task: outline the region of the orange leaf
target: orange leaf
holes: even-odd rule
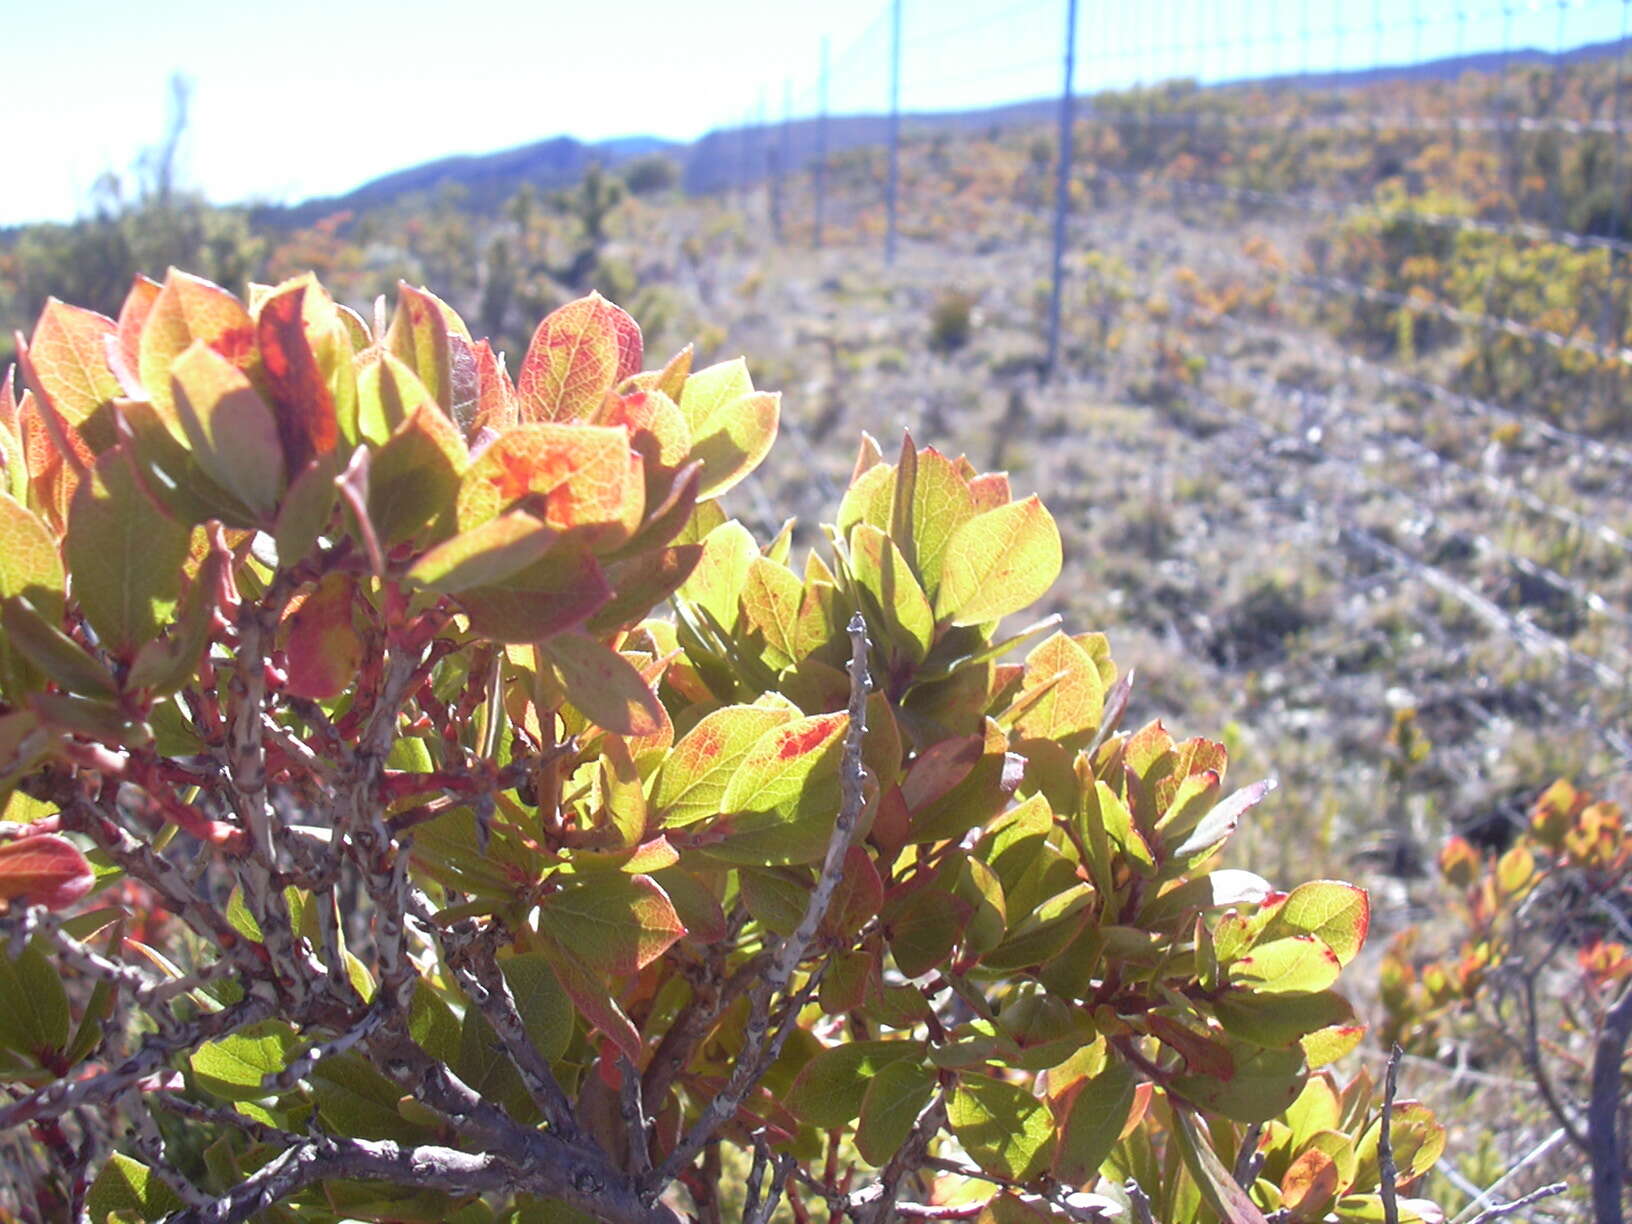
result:
[[[277,412],[277,429],[290,472],[302,470],[314,457],[336,449],[339,433],[334,398],[318,363],[304,319],[304,305],[308,284],[302,280],[277,291],[261,305],[256,329],[267,381]]]
[[[65,304],[52,297],[44,307],[27,350],[30,378],[43,404],[55,409],[68,424],[77,427],[123,392],[107,362],[105,340],[117,330],[113,321],[100,314]]]
[[[477,377],[477,403],[475,416],[469,431],[472,436],[484,428],[501,432],[518,423],[516,392],[502,360],[495,355],[488,341],[484,338],[471,346]]]
[[[39,834],[0,845],[0,901],[20,900],[27,904],[38,904],[50,909],[60,909],[72,904],[90,890],[95,880],[94,873],[81,851],[67,838],[54,834]]]
[[[138,273],[121,307],[117,323],[117,356],[114,360],[115,373],[123,384],[139,386],[140,354],[141,333],[161,291],[160,284]]]
[[[520,426],[501,435],[473,462],[463,478],[457,501],[458,529],[467,530],[521,504],[559,532],[581,529],[596,545],[614,545],[627,539],[639,522],[645,496],[639,480],[631,480],[629,439],[625,428],[568,424],[543,423]]]
[[[160,417],[180,438],[181,432],[174,413],[169,366],[198,338],[253,378],[258,362],[255,326],[241,302],[225,290],[205,280],[171,269],[153,302],[142,327],[138,352],[138,375]]]
[[[293,696],[324,700],[342,693],[355,677],[361,664],[362,642],[352,621],[353,581],[349,575],[338,573],[328,575],[288,618],[285,651],[287,659],[287,692]]]
[[[594,292],[559,308],[539,323],[516,381],[523,421],[562,421],[583,417],[596,409],[609,389],[639,370],[643,351],[640,328],[629,315]]]

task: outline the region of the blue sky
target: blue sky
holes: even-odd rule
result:
[[[0,196],[0,224],[70,217],[84,210],[92,184],[105,170],[123,171],[163,130],[168,76],[180,71],[194,82],[192,119],[184,148],[183,177],[215,201],[290,200],[343,191],[376,175],[450,153],[489,151],[563,133],[589,139],[644,133],[684,140],[749,118],[815,111],[821,40],[831,47],[830,107],[838,113],[884,109],[888,98],[889,0],[825,0],[819,5],[772,0],[624,0],[618,6],[533,0],[400,0],[388,7],[337,0],[286,0],[256,7],[213,0],[170,0],[153,5],[87,0],[27,0],[10,6],[5,20],[8,175]],[[1617,37],[1627,28],[1630,0],[1080,0],[1078,90],[1183,75],[1221,79],[1311,68],[1358,67],[1510,46],[1566,47]],[[974,106],[1058,92],[1065,0],[903,0],[902,105],[912,111]]]

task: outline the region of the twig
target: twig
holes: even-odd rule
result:
[[[853,1206],[862,1206],[861,1195],[870,1195],[863,1210],[853,1212],[859,1224],[887,1224],[895,1207],[903,1180],[924,1165],[930,1142],[947,1122],[947,1105],[944,1090],[918,1115],[906,1140],[881,1171],[876,1183],[850,1198]]]
[[[210,1205],[210,1196],[198,1188],[170,1163],[163,1140],[152,1115],[144,1106],[133,1086],[125,1095],[139,1098],[126,1104],[125,1110],[133,1122],[136,1147],[151,1170],[183,1203],[195,1208]]]
[[[793,976],[815,936],[843,876],[845,862],[864,803],[862,749],[869,678],[866,662],[868,643],[863,617],[857,612],[848,624],[851,643],[849,717],[841,759],[841,804],[826,850],[821,873],[796,931],[777,947],[765,975],[752,989],[749,1021],[743,1047],[728,1083],[713,1098],[658,1170],[644,1180],[643,1191],[649,1202],[706,1146],[720,1126],[736,1114],[744,1099],[776,1058],[797,1020],[797,1008],[789,1007],[773,1032],[770,1025],[770,1000],[786,994]]]
[[[1131,1204],[1136,1224],[1154,1224],[1154,1220],[1151,1201],[1138,1182],[1130,1178],[1123,1184],[1123,1190]]]
[[[1554,1130],[1551,1134],[1513,1164],[1491,1185],[1482,1189],[1473,1186],[1467,1190],[1473,1196],[1473,1202],[1452,1220],[1450,1224],[1471,1224],[1469,1217],[1480,1211],[1495,1206],[1490,1196],[1499,1191],[1503,1185],[1525,1168],[1548,1153],[1567,1138],[1565,1131],[1561,1128]]]
[[[1242,1189],[1247,1190],[1251,1189],[1264,1162],[1264,1155],[1258,1150],[1263,1128],[1263,1123],[1252,1123],[1243,1136],[1232,1173],[1233,1178]]]
[[[642,1083],[639,1071],[626,1055],[620,1054],[618,1061],[620,1077],[620,1113],[628,1134],[630,1149],[630,1171],[641,1177],[650,1171],[651,1124],[646,1114],[642,1093]]]
[[[432,1145],[409,1147],[392,1142],[351,1139],[340,1141],[322,1138],[291,1147],[243,1181],[228,1194],[212,1202],[167,1215],[161,1224],[239,1224],[263,1209],[319,1180],[345,1178],[384,1180],[429,1189],[444,1189],[460,1193],[510,1190],[516,1183],[518,1175],[493,1154],[471,1154]]]
[[[1396,1189],[1397,1173],[1392,1144],[1391,1128],[1399,1059],[1402,1051],[1397,1044],[1392,1048],[1385,1074],[1385,1086],[1379,1134],[1378,1153],[1381,1197],[1385,1224],[1400,1224]]]
[[[258,996],[250,996],[222,1011],[206,1014],[175,1031],[150,1036],[137,1051],[117,1067],[82,1080],[59,1079],[0,1108],[0,1133],[27,1121],[56,1117],[81,1106],[105,1103],[168,1062],[175,1053],[191,1049],[268,1017],[273,1010],[270,1002]]]
[[[1565,1193],[1568,1187],[1566,1182],[1556,1182],[1530,1192],[1513,1201],[1489,1208],[1473,1218],[1470,1224],[1488,1224],[1543,1199]]]

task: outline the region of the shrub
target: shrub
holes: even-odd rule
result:
[[[1629,1154],[1626,1104],[1632,1079],[1626,1056],[1632,1030],[1632,840],[1619,807],[1559,780],[1538,797],[1511,846],[1482,850],[1460,835],[1443,846],[1438,863],[1456,921],[1448,946],[1427,947],[1424,932],[1412,928],[1393,942],[1381,966],[1386,1037],[1429,1054],[1459,1043],[1486,1063],[1505,1054],[1528,1072],[1548,1113],[1590,1173],[1594,1220],[1622,1219]]]
[[[51,302],[22,353],[26,392],[4,383],[0,675],[0,932],[0,1067],[15,1216],[142,1220],[669,1220],[689,1212],[764,1222],[785,1198],[796,1213],[885,1222],[902,1200],[1005,1221],[1085,1220],[1134,1206],[1167,1222],[1379,1219],[1382,1120],[1365,1075],[1341,1088],[1323,1066],[1354,1046],[1361,1031],[1334,982],[1367,934],[1366,894],[1330,880],[1278,892],[1251,872],[1218,869],[1220,849],[1269,784],[1225,792],[1222,745],[1119,726],[1131,692],[1100,635],[998,625],[1042,597],[1061,568],[1060,535],[1040,501],[908,439],[892,465],[868,439],[821,554],[792,569],[788,529],[761,545],[715,501],[766,455],[780,411],[739,360],[692,371],[689,350],[648,371],[634,320],[594,295],[543,320],[512,384],[503,364],[431,293],[402,286],[394,316],[369,323],[335,305],[311,277],[254,290],[249,303],[175,272],[161,285],[139,280],[117,321]],[[1443,1140],[1425,1109],[1400,1101],[1391,1126],[1399,1188],[1422,1176]],[[1404,1202],[1402,1219],[1433,1219],[1431,1204]]]
[[[972,332],[974,300],[970,294],[957,290],[947,290],[938,294],[931,308],[929,344],[932,350],[943,353],[950,353],[962,348],[968,343]]]

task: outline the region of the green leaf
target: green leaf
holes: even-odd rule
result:
[[[367,512],[382,546],[388,549],[412,536],[428,523],[450,523],[454,501],[468,459],[464,443],[456,427],[435,405],[427,404],[416,409],[373,454],[369,468]],[[446,526],[436,533],[447,534],[452,526]]]
[[[590,963],[614,974],[633,973],[646,966],[686,933],[665,892],[647,876],[632,876],[619,872],[599,872],[582,876],[580,882],[545,897],[537,909],[540,928]]]
[[[612,598],[613,592],[604,571],[592,553],[579,544],[562,541],[535,562],[508,576],[502,584],[475,586],[455,597],[469,617],[473,631],[506,643],[535,643],[583,624]]]
[[[75,641],[45,619],[23,595],[0,597],[0,626],[10,644],[22,653],[52,681],[70,692],[92,697],[113,698],[116,694],[113,678],[106,668]]]
[[[1306,1078],[1306,1067],[1301,1049],[1263,1049],[1232,1040],[1227,1047],[1235,1068],[1233,1077],[1227,1081],[1208,1075],[1188,1075],[1176,1078],[1170,1086],[1172,1091],[1197,1105],[1201,1110],[1244,1123],[1262,1122],[1279,1115],[1296,1099]]]
[[[1171,1111],[1174,1121],[1173,1134],[1183,1160],[1208,1204],[1225,1224],[1266,1224],[1265,1217],[1212,1149],[1210,1137],[1185,1109],[1175,1106]]]
[[[907,1058],[914,1067],[921,1064],[925,1048],[918,1041],[852,1041],[823,1049],[808,1061],[793,1082],[784,1102],[790,1112],[804,1122],[820,1130],[830,1130],[846,1125],[860,1114],[870,1081],[886,1066]]]
[[[1197,862],[1209,855],[1235,832],[1243,815],[1262,800],[1276,785],[1272,779],[1265,779],[1241,789],[1211,809],[1172,853],[1173,860],[1189,864]]]
[[[189,1063],[200,1087],[227,1101],[248,1101],[266,1096],[265,1079],[284,1070],[297,1041],[290,1027],[281,1021],[267,1020],[198,1047],[189,1057]]]
[[[1239,1038],[1265,1047],[1291,1047],[1307,1035],[1332,1026],[1352,1022],[1353,1010],[1343,996],[1331,991],[1304,993],[1273,993],[1234,985],[1214,1001],[1215,1014],[1226,1031]]]
[[[917,453],[910,503],[910,547],[900,544],[919,579],[926,596],[933,600],[941,585],[948,543],[956,530],[976,514],[974,498],[967,481],[953,462],[932,447],[927,447]]]
[[[693,373],[686,380],[679,401],[693,440],[691,457],[704,463],[699,499],[716,497],[740,481],[764,459],[776,437],[779,417],[779,394],[755,391],[744,362],[740,358]]]
[[[460,1023],[447,1002],[421,978],[416,983],[409,1011],[408,1026],[410,1035],[417,1044],[435,1059],[450,1063],[457,1057],[460,1035]]]
[[[784,566],[761,556],[753,556],[740,594],[744,637],[756,634],[764,662],[775,671],[796,662],[801,656],[798,644],[804,587],[797,577]]]
[[[967,520],[952,535],[947,544],[942,580],[935,604],[936,619],[958,626],[981,625],[1022,609],[1045,594],[1060,572],[1062,561],[1060,537],[1053,518],[1034,495],[1022,501],[997,507]]]
[[[411,367],[389,352],[373,348],[358,359],[357,379],[358,413],[357,429],[361,439],[380,445],[417,411],[425,406],[441,411],[435,398]]]
[[[416,374],[450,420],[454,409],[454,363],[449,339],[470,341],[468,330],[455,312],[438,298],[425,289],[416,289],[399,280],[397,309],[385,334],[383,346]]]
[[[901,973],[908,978],[918,977],[946,961],[965,928],[969,911],[938,888],[924,887],[907,894],[897,903],[886,906],[882,918],[892,954]]]
[[[1052,1160],[1055,1140],[1054,1126],[1048,1106],[1017,1084],[980,1075],[962,1074],[947,1106],[951,1129],[968,1155],[986,1172],[1020,1181],[1028,1180]]]
[[[1291,934],[1308,934],[1317,937],[1333,951],[1342,967],[1346,967],[1362,947],[1369,931],[1370,915],[1369,897],[1363,888],[1340,881],[1323,880],[1305,883],[1293,889],[1265,927],[1261,940],[1272,939]]]
[[[335,478],[339,473],[337,450],[327,455],[318,455],[291,481],[277,512],[277,521],[272,532],[277,543],[277,564],[286,570],[304,560],[328,524],[328,518],[335,507]]]
[[[731,632],[736,628],[739,615],[739,602],[744,596],[752,566],[759,557],[758,549],[752,536],[741,523],[731,519],[712,529],[702,541],[703,553],[695,568],[680,589],[681,595],[707,612],[724,631]]]
[[[797,719],[766,731],[745,756],[731,778],[721,802],[722,816],[708,831],[724,840],[704,846],[708,853],[731,862],[771,866],[814,861],[823,854],[839,809],[842,748],[849,715],[841,712]]]
[[[1102,713],[1106,688],[1096,661],[1078,641],[1058,631],[1028,653],[1017,706],[1027,693],[1038,693],[1014,722],[1016,732],[1023,737],[1061,741],[1098,729]]]
[[[185,1205],[170,1187],[143,1164],[116,1152],[111,1154],[88,1190],[85,1204],[88,1216],[95,1221],[107,1221],[110,1216],[125,1220],[157,1221],[170,1213],[184,1209]]]
[[[1391,1116],[1390,1136],[1399,1182],[1405,1183],[1425,1175],[1442,1156],[1446,1145],[1446,1131],[1426,1105],[1414,1100],[1395,1101]],[[1356,1147],[1357,1165],[1354,1186],[1362,1189],[1380,1185],[1379,1159],[1380,1117],[1368,1126]]]
[[[157,501],[161,508],[183,523],[199,526],[213,517],[232,527],[254,528],[258,517],[218,485],[204,470],[194,452],[181,440],[181,425],[167,426],[151,403],[140,400],[121,400],[116,406],[129,430],[130,457],[143,485]]]
[[[1058,1146],[1051,1171],[1059,1181],[1078,1186],[1091,1186],[1097,1179],[1100,1167],[1108,1157],[1131,1113],[1135,1084],[1131,1068],[1120,1059],[1113,1059],[1098,1075],[1078,1081],[1055,1103],[1061,1118]]]
[[[151,641],[139,648],[126,680],[127,688],[148,690],[154,696],[167,695],[182,687],[195,673],[207,644],[216,607],[216,598],[226,565],[220,552],[212,549],[206,556],[184,595],[168,637]]]
[[[215,482],[263,519],[270,519],[282,490],[285,472],[276,419],[244,373],[201,340],[197,340],[171,365],[172,391],[176,413],[199,464]]]
[[[874,604],[889,638],[914,662],[921,661],[928,652],[934,636],[935,618],[925,595],[902,553],[892,540],[876,527],[862,522],[852,530],[849,543],[851,562],[857,582]]]
[[[25,597],[42,616],[52,623],[60,622],[64,603],[65,575],[53,532],[39,517],[8,495],[0,493],[0,598],[19,595]]]
[[[643,1045],[641,1036],[599,974],[591,970],[577,954],[550,936],[547,927],[540,926],[545,935],[542,949],[562,986],[587,1024],[597,1029],[638,1066],[643,1058]]]
[[[661,765],[652,786],[652,817],[659,827],[678,828],[714,817],[724,810],[722,804],[729,780],[753,747],[767,732],[790,721],[795,716],[791,709],[756,706],[729,706],[709,714],[675,744]]]
[[[634,737],[652,734],[664,725],[663,711],[655,694],[637,669],[627,659],[589,635],[571,630],[554,635],[540,643],[540,648],[561,673],[568,701],[598,725],[616,734]]]
[[[860,1106],[855,1141],[857,1149],[868,1162],[876,1166],[883,1166],[905,1143],[916,1119],[929,1103],[936,1086],[936,1077],[933,1071],[915,1059],[902,1059],[884,1065],[869,1082]]]
[[[526,512],[516,509],[444,541],[421,556],[405,574],[410,582],[446,593],[456,593],[478,586],[497,585],[539,559],[548,551],[557,536],[541,520]]]
[[[1295,935],[1256,943],[1250,952],[1233,962],[1229,970],[1229,982],[1256,992],[1272,994],[1302,994],[1323,991],[1335,982],[1341,970],[1341,964],[1333,951],[1323,940],[1311,935]]]
[[[168,624],[179,595],[188,551],[189,528],[159,511],[137,484],[123,445],[105,452],[75,492],[69,509],[66,554],[78,603],[105,646],[126,659]]]
[[[70,1038],[70,1009],[65,987],[50,960],[36,942],[30,941],[16,958],[10,958],[0,947],[0,1046],[37,1058],[44,1053],[61,1050]]]
[[[565,1054],[573,1032],[574,1016],[571,1003],[545,956],[537,952],[503,958],[499,962],[531,1042],[547,1062],[557,1061]]]
[[[794,933],[802,919],[808,903],[811,887],[808,868],[799,877],[788,874],[792,869],[765,869],[745,867],[740,871],[740,888],[742,901],[750,916],[775,935],[786,937]]]
[[[399,1112],[397,1103],[402,1096],[402,1090],[360,1054],[345,1053],[324,1059],[314,1067],[309,1078],[319,1114],[331,1130],[346,1137],[414,1143],[426,1139],[426,1128],[410,1122]]]

